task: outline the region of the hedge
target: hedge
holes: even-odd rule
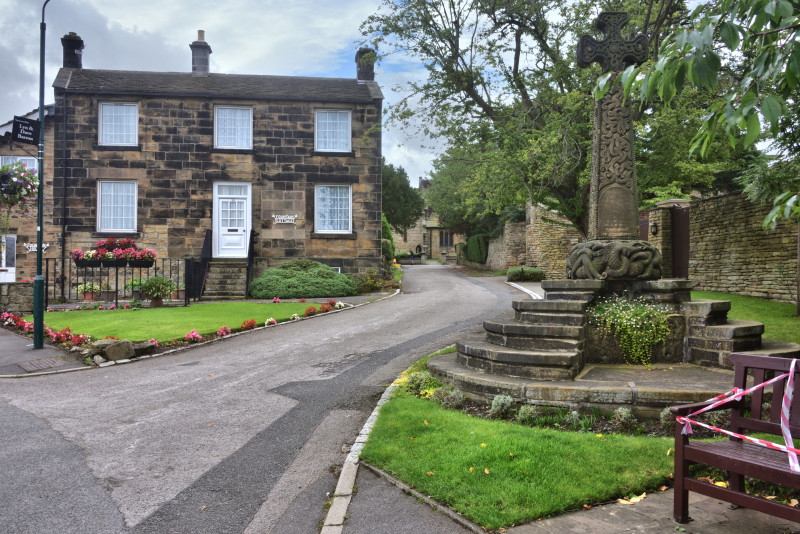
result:
[[[306,259],[300,259],[285,263],[277,267],[265,270],[261,275],[251,282],[250,289],[250,296],[257,299],[271,299],[275,297],[283,299],[333,297],[352,296],[357,294],[357,286],[353,278],[345,274],[338,273],[330,267],[315,261]]]
[[[485,263],[488,255],[488,249],[487,242],[489,237],[485,234],[477,234],[467,238],[465,249],[465,255],[467,260],[477,263]]]
[[[507,281],[541,281],[545,279],[545,274],[543,270],[533,267],[514,267],[507,270]],[[523,277],[523,272],[524,274],[524,280]]]

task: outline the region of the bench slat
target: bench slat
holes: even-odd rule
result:
[[[790,471],[787,453],[759,446],[751,443],[725,440],[720,442],[691,442],[684,449],[685,460],[709,465],[781,485],[800,487],[800,473],[794,473]]]

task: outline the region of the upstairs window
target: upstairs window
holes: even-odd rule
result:
[[[98,207],[97,232],[123,232],[132,233],[136,231],[137,181],[98,181]]]
[[[347,185],[317,185],[315,189],[315,223],[314,232],[319,233],[352,233],[351,214],[351,187]]]
[[[252,108],[240,107],[229,107],[217,106],[215,109],[215,148],[234,149],[252,149]]]
[[[315,150],[323,152],[351,152],[351,112],[348,110],[317,110],[315,116]]]
[[[134,103],[101,103],[99,110],[99,145],[115,145],[122,146],[138,145],[138,105]]]

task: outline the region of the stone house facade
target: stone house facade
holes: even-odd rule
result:
[[[192,45],[192,71],[183,73],[83,69],[82,62],[83,41],[75,33],[63,37],[64,63],[55,80],[53,211],[51,224],[65,232],[64,253],[74,248],[91,249],[99,238],[132,237],[142,247],[155,248],[160,258],[200,257],[207,230],[212,232],[212,259],[246,259],[250,246],[261,270],[295,258],[310,258],[352,274],[380,267],[381,223],[381,130],[382,94],[374,78],[371,49],[360,49],[356,57],[357,77],[351,79],[215,74],[209,72],[210,47],[201,31]]]

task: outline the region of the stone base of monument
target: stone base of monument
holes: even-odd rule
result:
[[[631,408],[640,415],[655,416],[663,407],[690,402],[700,402],[726,391],[730,384],[728,355],[734,351],[783,357],[800,357],[800,345],[762,340],[763,324],[755,321],[730,320],[726,317],[731,305],[728,301],[690,300],[691,281],[685,280],[565,280],[543,281],[545,300],[513,300],[514,319],[484,320],[484,334],[467,336],[457,343],[457,352],[430,359],[428,368],[441,379],[461,389],[469,397],[490,401],[495,395],[506,394],[523,403],[541,404],[588,410],[593,407],[609,412],[621,406]],[[670,337],[654,350],[652,369],[625,364],[615,340],[607,338],[587,325],[586,308],[593,299],[613,293],[622,294],[668,305],[675,312],[670,318]]]

